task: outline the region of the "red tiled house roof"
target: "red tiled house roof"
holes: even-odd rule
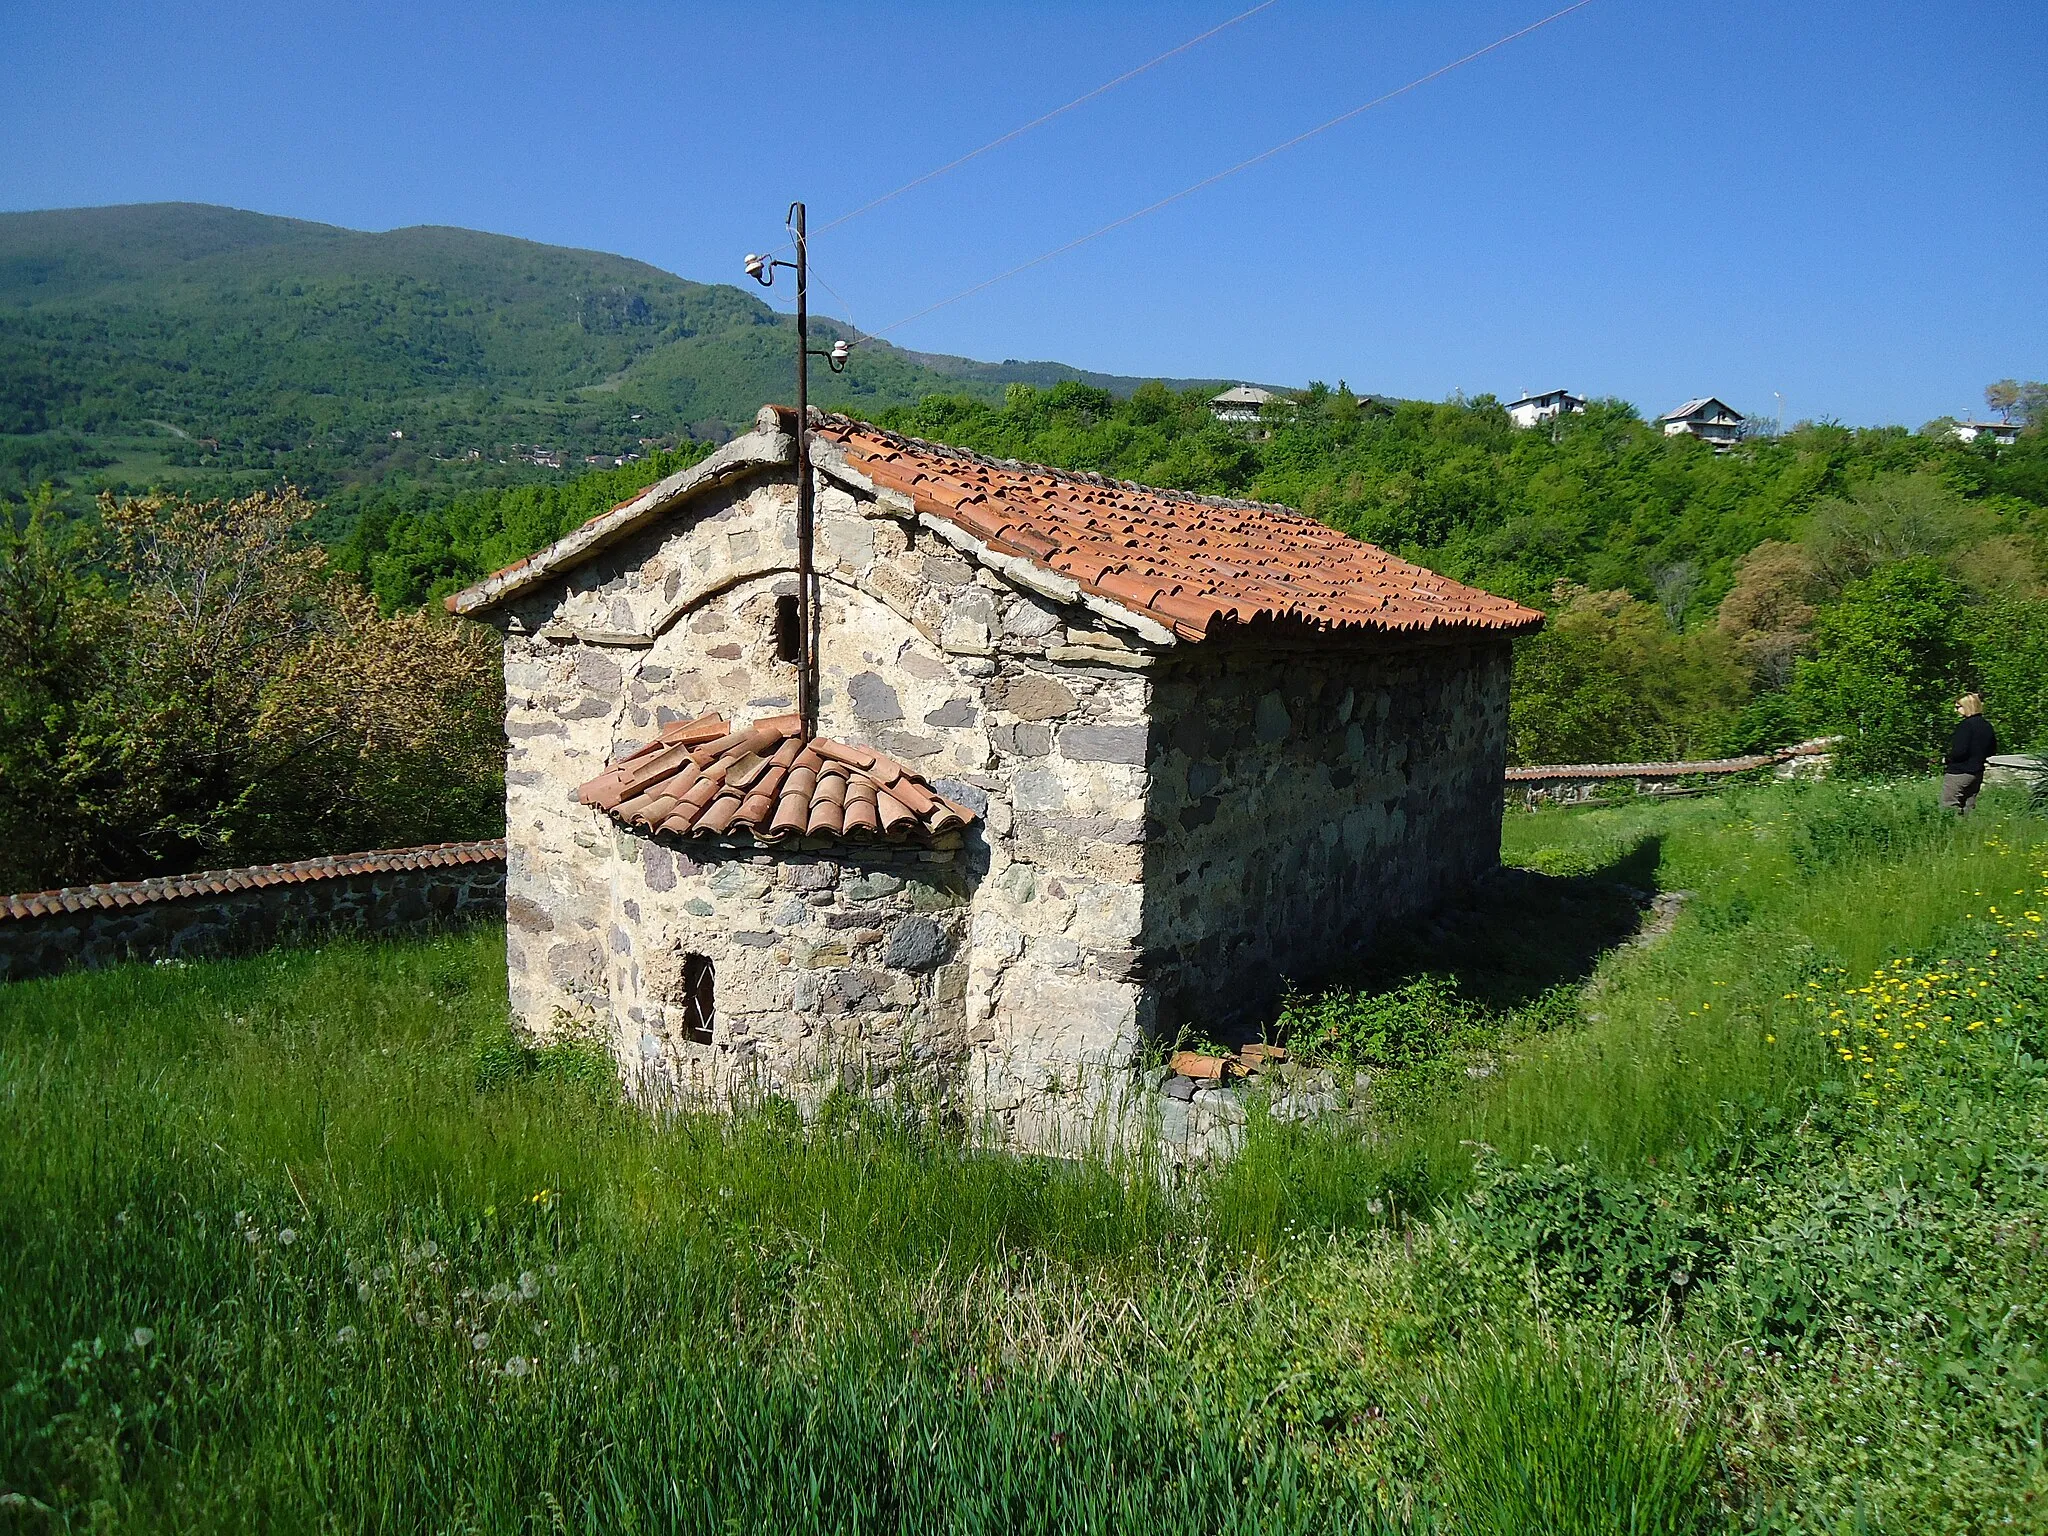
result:
[[[903,436],[841,415],[814,416],[814,456],[822,473],[860,482],[967,536],[998,560],[1018,560],[1154,626],[1161,640],[1200,640],[1234,627],[1415,635],[1474,631],[1510,636],[1540,627],[1541,613],[1435,574],[1282,506],[1198,495],[978,455]],[[792,462],[793,413],[764,406],[754,433],[735,440],[712,457],[600,515],[553,545],[446,599],[453,613],[480,614],[581,562],[716,483]]]
[[[666,726],[656,739],[617,760],[605,773],[579,786],[579,801],[605,811],[629,829],[702,837],[730,837],[743,831],[762,843],[793,837],[870,838],[895,841],[924,840],[966,826],[974,813],[939,794],[920,776],[871,748],[848,745],[820,737],[804,739],[795,715],[776,716],[738,730],[714,714]]]
[[[903,436],[842,416],[824,416],[813,438],[838,449],[846,465],[876,485],[909,498],[917,511],[956,525],[999,554],[1018,556],[1172,630],[1182,640],[1200,641],[1222,627],[1280,624],[1317,631],[1429,632],[1466,629],[1514,635],[1540,627],[1542,614],[1411,564],[1283,506],[1211,497],[981,456]]]

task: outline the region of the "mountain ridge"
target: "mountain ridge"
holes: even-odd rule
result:
[[[499,467],[517,476],[623,457],[665,441],[720,438],[793,389],[792,320],[734,284],[704,284],[632,258],[441,224],[368,231],[204,203],[158,203],[0,213],[0,491],[5,469],[106,470],[85,483],[225,483],[287,476],[319,493],[401,477],[481,484]],[[816,333],[859,343],[846,374],[813,376],[817,403],[863,414],[947,392],[998,402],[1009,384],[1074,380],[1126,395],[1146,380],[1045,361],[992,363],[868,341],[842,320],[817,316]],[[1165,380],[1176,388],[1222,384],[1221,380]]]

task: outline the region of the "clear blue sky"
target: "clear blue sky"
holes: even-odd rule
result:
[[[987,358],[1052,358],[1115,372],[1333,382],[1419,398],[1562,385],[1662,411],[1691,393],[1716,393],[1744,410],[1866,423],[1980,412],[1985,381],[2048,375],[2048,8],[2036,3],[1594,3],[1538,33],[1246,173],[894,334],[902,345]],[[446,223],[625,253],[695,279],[737,280],[742,253],[777,240],[785,201],[806,197],[816,224],[1115,75],[1251,4],[655,4],[279,5],[70,4],[0,0],[0,204],[15,210],[183,198],[367,228]],[[814,242],[824,308],[877,328],[1274,143],[1541,16],[1564,0],[1463,4],[1280,0],[1267,11],[1057,122]]]

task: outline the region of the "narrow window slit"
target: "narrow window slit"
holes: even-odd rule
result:
[[[715,1017],[715,980],[713,963],[707,956],[692,953],[685,956],[683,972],[683,1028],[686,1039],[693,1043],[708,1044],[713,1041],[713,1024]]]
[[[794,662],[800,660],[802,652],[799,598],[793,594],[777,597],[774,624],[775,655],[779,662]]]

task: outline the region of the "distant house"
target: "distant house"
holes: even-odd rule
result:
[[[1950,433],[1955,439],[1967,443],[1974,442],[1980,435],[1989,437],[1993,442],[2002,446],[2014,444],[2022,424],[2010,422],[1993,423],[1963,420],[1957,420],[1950,428]]]
[[[1584,413],[1586,401],[1562,389],[1555,389],[1535,394],[1527,394],[1507,404],[1505,410],[1518,428],[1531,428],[1543,422],[1553,420],[1565,414]]]
[[[1686,434],[1708,441],[1719,451],[1724,451],[1740,441],[1748,419],[1717,398],[1703,397],[1690,400],[1657,419],[1667,437]]]
[[[1256,424],[1261,418],[1262,408],[1268,404],[1283,399],[1278,393],[1254,386],[1240,385],[1224,391],[1210,399],[1211,412],[1218,421],[1240,424]]]

